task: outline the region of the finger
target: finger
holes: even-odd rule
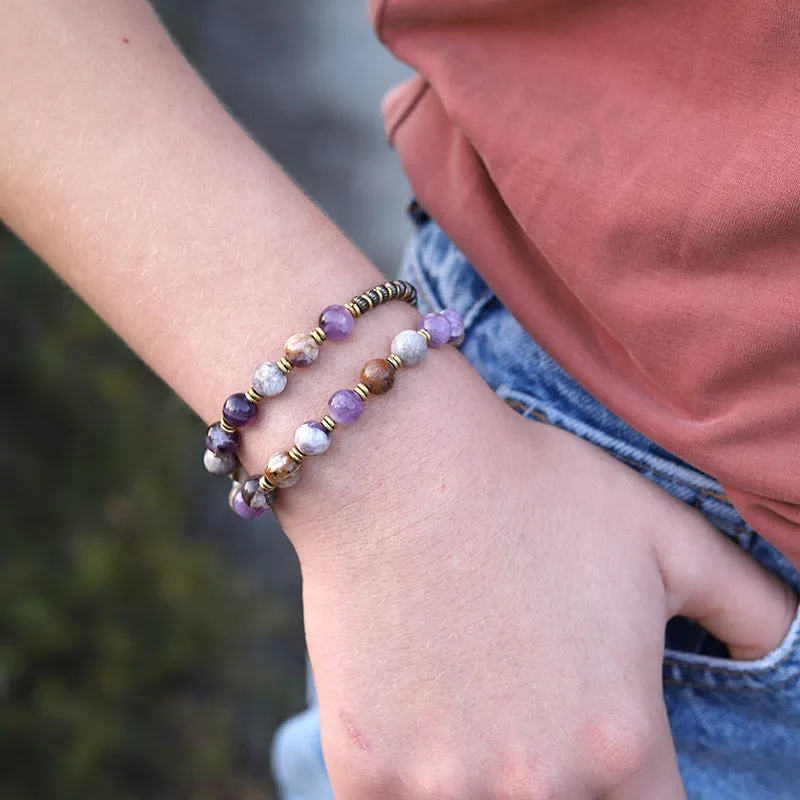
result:
[[[660,564],[670,599],[670,617],[678,614],[696,619],[716,637],[727,643],[732,657],[745,660],[757,659],[779,646],[785,637],[797,612],[797,597],[789,587],[696,513],[687,509],[687,524],[671,525],[669,533],[656,543]]]

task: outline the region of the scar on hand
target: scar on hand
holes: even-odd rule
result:
[[[368,741],[356,727],[348,714],[344,711],[340,711],[339,717],[346,730],[349,739],[364,752],[369,752],[371,748]]]

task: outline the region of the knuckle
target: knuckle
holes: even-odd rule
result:
[[[425,765],[416,765],[411,772],[411,776],[407,783],[407,797],[414,800],[462,800],[469,795],[469,787],[466,778],[466,768],[458,763],[442,760],[438,760]]]
[[[587,723],[583,730],[580,740],[590,769],[602,785],[613,787],[638,771],[646,764],[654,750],[655,736],[655,728],[644,715],[627,714],[618,714],[597,718]]]
[[[503,757],[496,762],[495,768],[491,771],[489,781],[485,795],[496,800],[549,800],[558,796],[558,775],[553,761],[547,761],[533,756],[527,748],[519,747],[505,753]]]

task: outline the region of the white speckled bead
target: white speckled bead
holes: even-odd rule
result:
[[[214,475],[223,476],[227,475],[233,471],[237,466],[238,460],[235,454],[230,454],[218,455],[210,450],[206,450],[203,457],[203,462],[207,471]]]
[[[323,427],[320,422],[306,422],[297,429],[295,435],[295,444],[302,454],[309,456],[315,456],[326,452],[330,445],[330,437]]]
[[[399,333],[392,342],[391,349],[392,354],[396,355],[402,360],[404,365],[411,366],[418,364],[422,361],[426,354],[428,349],[425,337],[417,331],[407,330]]]
[[[283,392],[287,384],[287,377],[274,362],[265,362],[258,367],[253,376],[252,381],[253,387],[257,393],[265,397],[273,397]]]

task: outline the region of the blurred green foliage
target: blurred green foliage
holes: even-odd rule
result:
[[[0,798],[272,798],[266,777],[266,741],[249,753],[240,731],[242,709],[264,708],[272,723],[299,701],[298,692],[286,694],[277,676],[262,673],[251,643],[288,630],[285,612],[255,603],[203,533],[189,530],[189,509],[197,502],[198,484],[191,485],[182,466],[191,452],[196,460],[202,425],[83,304],[6,231],[0,228],[0,383],[3,392],[0,431]]]

